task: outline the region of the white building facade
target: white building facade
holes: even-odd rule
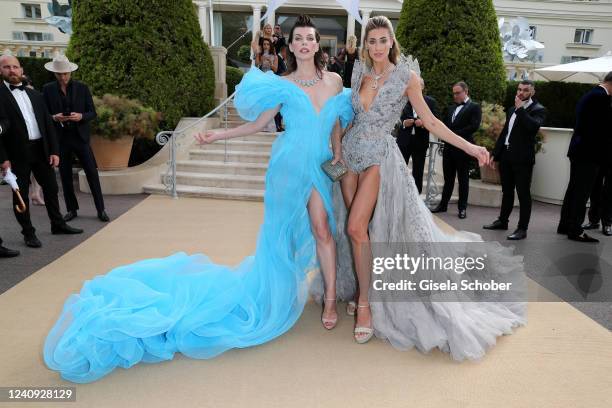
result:
[[[602,56],[612,49],[612,0],[493,0],[498,17],[508,20],[517,17],[526,17],[535,31],[535,39],[545,45],[538,62],[530,64],[530,69]],[[10,49],[15,55],[24,56],[48,57],[58,50],[65,50],[69,37],[43,21],[49,14],[47,6],[51,1],[19,0],[0,0],[0,50]],[[267,1],[258,0],[194,0],[194,6],[197,12],[205,41],[212,45],[228,47],[247,31],[260,29],[258,22],[265,13]],[[362,26],[333,0],[290,0],[268,16],[267,22],[281,25],[286,36],[297,14],[307,13],[314,17],[322,36],[322,47],[331,55],[335,54],[344,44],[348,35],[356,35],[358,42],[362,35]],[[396,26],[402,7],[402,0],[360,0],[360,11],[364,20],[375,15],[387,15]],[[241,45],[248,45],[253,32],[249,32],[228,51],[228,57],[236,63],[240,63],[237,52]],[[507,63],[509,70],[515,64]]]

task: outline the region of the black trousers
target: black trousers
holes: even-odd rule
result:
[[[275,116],[274,118],[275,124],[277,131],[281,131],[280,130],[282,127],[282,116],[279,111]]]
[[[447,207],[453,191],[455,182],[455,177],[457,177],[459,184],[459,192],[458,209],[463,210],[467,209],[468,196],[469,192],[469,165],[471,158],[464,152],[446,143],[443,152],[443,166],[444,184],[440,206]]]
[[[32,173],[42,189],[47,213],[51,223],[52,228],[56,226],[60,226],[65,224],[59,209],[58,190],[55,173],[49,162],[49,158],[45,155],[42,140],[33,142],[29,142],[29,159],[28,163],[12,163],[12,170],[17,177],[17,181],[23,201],[26,205],[26,212],[20,213],[13,207],[15,216],[22,228],[22,234],[26,237],[34,236],[35,230],[31,222],[29,196],[30,174]],[[14,206],[19,203],[17,195],[13,192],[13,202]]]
[[[398,143],[398,146],[404,158],[407,165],[412,157],[412,175],[419,193],[422,193],[423,180],[425,161],[427,150],[426,146],[424,150],[422,146],[415,146],[409,143]]]
[[[588,200],[600,168],[600,164],[573,160],[570,160],[570,177],[567,189],[565,194],[561,211],[561,215],[558,228],[567,232],[568,236],[577,236],[583,233],[582,224],[585,218],[586,206]]]
[[[591,223],[597,223],[601,222],[604,225],[608,226],[612,225],[612,165],[608,165],[601,167],[594,182],[590,197],[590,207],[588,213],[588,218]]]
[[[511,163],[502,159],[499,164],[500,175],[502,188],[502,203],[500,211],[499,220],[507,224],[510,215],[513,209],[515,188],[518,196],[520,207],[520,212],[518,228],[525,230],[528,229],[532,206],[532,200],[530,191],[533,169],[533,164],[517,163]]]
[[[83,167],[94,201],[97,211],[100,212],[105,209],[95,158],[89,144],[84,142],[76,133],[64,133],[60,138],[60,172],[63,189],[65,203],[68,211],[75,211],[79,209],[78,202],[74,190],[72,168],[74,155],[77,156]]]

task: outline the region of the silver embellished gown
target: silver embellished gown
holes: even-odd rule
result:
[[[396,349],[407,350],[415,347],[423,353],[436,348],[448,353],[456,360],[481,358],[496,341],[497,336],[512,333],[514,328],[526,324],[526,280],[522,256],[513,255],[512,250],[494,242],[484,243],[479,235],[463,231],[445,232],[436,223],[430,211],[423,202],[391,131],[407,101],[405,90],[411,76],[411,68],[418,71],[418,65],[408,58],[402,57],[379,90],[368,111],[364,109],[359,96],[364,70],[362,63],[356,60],[352,78],[352,104],[355,115],[352,126],[344,137],[342,143],[343,156],[348,166],[353,172],[360,173],[374,165],[380,166],[380,184],[377,202],[369,227],[369,235],[375,258],[378,250],[383,251],[381,244],[404,243],[404,247],[421,250],[429,255],[458,257],[485,251],[488,256],[486,276],[463,274],[465,279],[487,278],[512,283],[514,291],[495,295],[476,292],[466,301],[463,293],[446,292],[442,297],[405,294],[394,300],[374,296],[370,287],[370,301],[375,335],[390,342]],[[336,237],[338,255],[337,276],[337,295],[340,300],[353,300],[357,289],[350,242],[345,232],[347,213],[338,182],[334,184],[333,198],[338,227]],[[311,285],[311,292],[317,302],[322,300],[323,284],[321,276],[316,275]],[[453,271],[435,277],[435,281],[458,281],[459,276]]]

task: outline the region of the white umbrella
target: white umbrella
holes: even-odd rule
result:
[[[16,176],[12,172],[10,168],[5,172],[4,180],[13,189],[16,194],[18,198],[19,204],[15,206],[17,211],[20,213],[26,212],[26,206],[20,194]]]
[[[612,51],[608,51],[607,55],[597,58],[591,59],[565,64],[542,68],[536,69],[535,72],[550,81],[563,81],[576,75],[582,74],[586,74],[595,78],[599,81],[602,81],[607,73],[612,71]]]

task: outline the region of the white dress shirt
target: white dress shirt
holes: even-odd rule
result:
[[[454,121],[461,110],[464,106],[466,104],[467,104],[470,99],[468,96],[464,101],[464,104],[462,105],[458,105],[455,110],[452,117],[452,122],[454,122]]]
[[[511,117],[509,123],[508,129],[505,141],[505,145],[508,146],[509,144],[509,140],[516,118],[516,109],[515,111]],[[527,101],[523,102],[522,108],[526,109],[533,104],[533,102],[531,98]]]
[[[603,88],[606,92],[607,95],[610,96],[610,94],[607,88],[604,86],[600,84],[599,86]]]
[[[25,90],[16,89],[10,90],[10,84],[6,81],[4,81],[5,86],[9,89],[16,101],[19,107],[27,127],[29,140],[37,140],[42,138],[40,130],[38,126],[31,101],[27,94]]]

